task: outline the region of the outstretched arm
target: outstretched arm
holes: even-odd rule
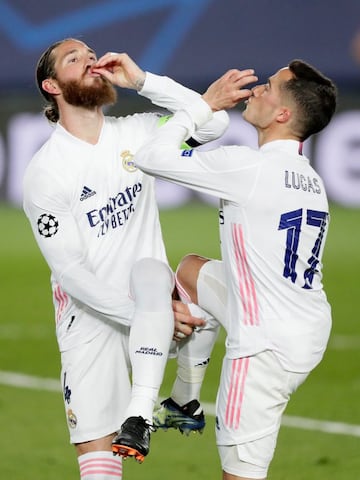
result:
[[[135,90],[141,95],[149,99],[154,104],[173,112],[186,108],[191,105],[201,97],[199,93],[181,85],[168,77],[156,75],[149,72],[145,72],[125,53],[120,53],[108,52],[95,63],[92,68],[94,72],[98,73],[115,85],[122,88],[127,88]],[[228,126],[229,120],[227,112],[217,110],[209,121],[200,128],[193,132],[193,137],[190,143],[193,147],[219,138],[224,132]]]
[[[228,72],[210,86],[202,98],[198,98],[192,105],[181,111],[176,112],[172,118],[160,129],[149,140],[135,155],[135,164],[142,170],[151,175],[183,185],[200,192],[209,194],[215,197],[231,201],[247,198],[252,179],[257,170],[256,152],[244,147],[237,147],[237,156],[228,154],[234,147],[224,147],[206,151],[195,151],[185,152],[181,149],[182,142],[214,116],[213,110],[226,107],[231,108],[251,95],[251,90],[247,87],[257,79],[252,69],[241,71],[237,70]],[[238,170],[242,170],[243,184],[239,186],[239,177],[233,174]],[[243,161],[237,160],[240,155]]]

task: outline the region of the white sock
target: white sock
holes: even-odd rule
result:
[[[132,366],[132,380],[133,384],[131,400],[126,412],[125,418],[132,416],[141,416],[151,423],[153,410],[163,378],[174,329],[174,318],[172,308],[172,292],[174,285],[173,274],[167,265],[155,259],[147,258],[139,261],[133,268],[131,279],[131,293],[135,300],[136,307],[130,330],[129,353]]]
[[[181,406],[194,399],[200,400],[200,392],[213,347],[217,338],[221,324],[226,328],[225,322],[226,316],[227,293],[224,270],[222,262],[215,260],[206,262],[202,267],[197,282],[197,294],[201,307],[191,302],[190,297],[179,281],[178,275],[176,278],[177,289],[182,302],[188,304],[192,316],[203,317],[206,321],[206,326],[194,332],[188,341],[180,342],[178,349],[178,365],[177,376],[170,397]]]
[[[133,374],[132,379],[133,385],[132,389],[131,400],[126,413],[126,417],[140,415],[147,420],[151,420],[154,407],[162,381],[167,361],[169,350],[174,328],[173,315],[172,310],[169,312],[152,312],[136,311],[133,324],[131,330],[129,344],[130,356]]]
[[[122,479],[122,458],[119,456],[113,456],[113,453],[109,451],[94,451],[82,455],[78,457],[78,461],[80,470],[80,480],[118,480]]]
[[[219,332],[220,326],[210,315],[203,311],[197,306],[193,304],[189,304],[192,315],[205,318],[207,322],[206,326],[194,332],[188,340],[179,344],[178,356],[177,361],[178,362],[177,375],[171,393],[171,398],[181,406],[194,399],[200,400],[200,394],[202,385],[210,359],[211,353]]]

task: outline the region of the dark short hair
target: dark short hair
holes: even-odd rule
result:
[[[298,109],[298,114],[295,121],[296,130],[302,141],[306,140],[310,136],[320,131],[328,125],[336,109],[337,99],[337,88],[333,82],[314,67],[302,60],[296,59],[290,62],[288,66],[294,77],[281,86],[291,97],[295,102]]]

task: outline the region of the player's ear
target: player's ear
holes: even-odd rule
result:
[[[292,114],[291,110],[283,106],[277,116],[277,121],[280,123],[285,123],[289,121],[292,115]]]
[[[60,91],[57,82],[53,79],[49,78],[42,81],[42,86],[43,90],[52,95],[55,95],[60,93]]]

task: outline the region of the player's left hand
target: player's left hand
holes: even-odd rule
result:
[[[252,83],[256,82],[258,79],[253,69],[237,70],[239,69],[231,69],[209,86],[207,90],[202,96],[205,101],[206,101],[213,111],[218,111],[224,109],[230,109],[236,106],[240,101],[245,100],[250,97],[252,93],[251,89],[245,87]]]
[[[125,88],[140,90],[144,84],[146,73],[132,60],[128,54],[124,53],[108,52],[95,62],[92,67],[92,72],[100,74],[114,85]]]
[[[172,304],[173,308],[174,316],[174,333],[173,340],[178,342],[183,339],[191,335],[196,328],[200,327],[205,325],[205,320],[201,318],[192,316],[189,309],[187,305],[177,300],[173,300]]]

